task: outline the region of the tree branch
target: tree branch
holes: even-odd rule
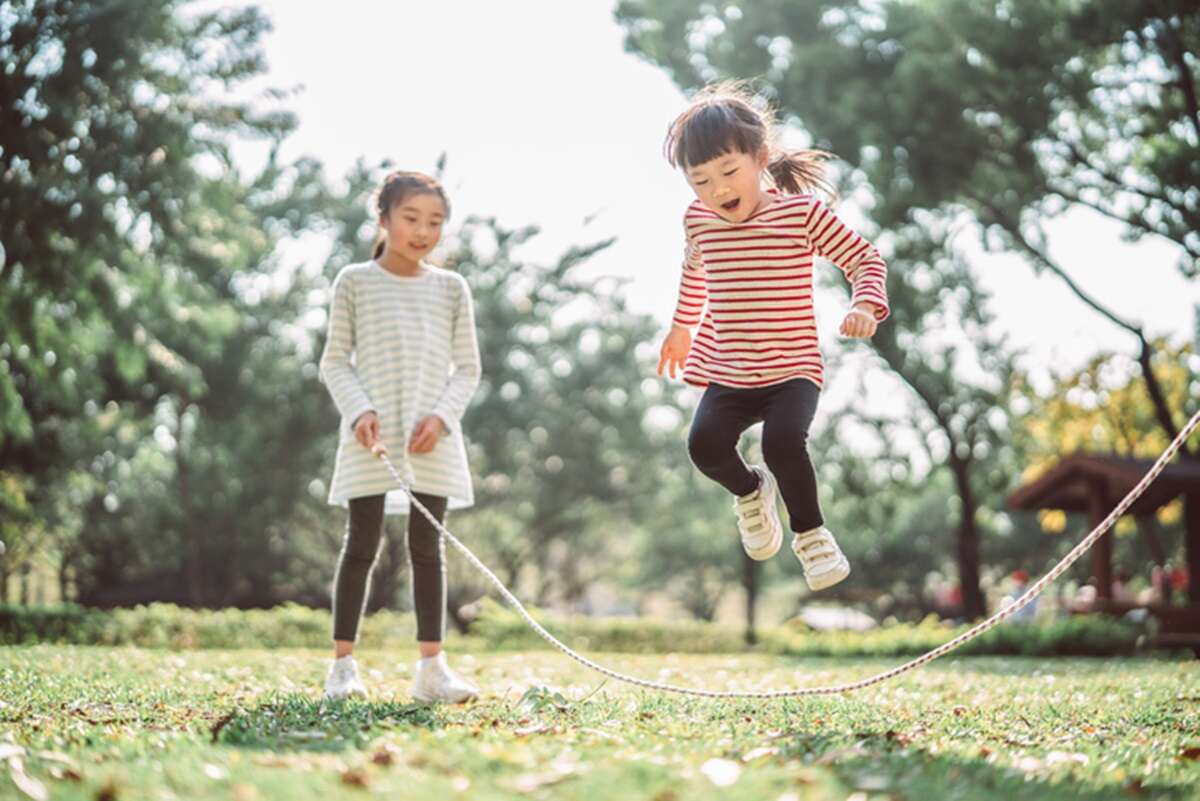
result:
[[[1142,328],[1122,320],[1083,291],[1049,255],[1030,241],[1013,218],[986,199],[976,198],[977,202],[992,214],[992,221],[1003,228],[1018,246],[1043,267],[1061,278],[1072,292],[1089,306],[1123,329],[1131,333],[1137,338],[1140,345],[1138,360],[1150,399],[1154,408],[1157,421],[1170,438],[1174,439],[1179,434],[1163,392],[1151,363],[1154,349],[1145,336]],[[1181,450],[1186,456],[1192,454],[1185,446]]]
[[[1190,122],[1196,133],[1198,139],[1200,139],[1200,101],[1197,96],[1197,92],[1194,79],[1186,59],[1186,51],[1178,31],[1171,23],[1169,17],[1163,16],[1161,20],[1171,46],[1169,52],[1171,60],[1178,71],[1177,84],[1183,93]]]
[[[1193,248],[1186,241],[1178,240],[1156,229],[1139,216],[1129,216],[1123,215],[1098,203],[1084,199],[1079,194],[1051,185],[1052,190],[1062,198],[1094,210],[1108,218],[1125,224],[1150,234],[1161,237],[1181,247],[1190,257],[1200,259],[1200,249]]]

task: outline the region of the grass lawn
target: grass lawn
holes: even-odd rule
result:
[[[943,660],[888,684],[849,696],[779,702],[718,702],[649,694],[602,680],[554,652],[454,654],[452,660],[485,688],[481,701],[461,708],[429,707],[408,703],[409,656],[366,650],[359,654],[373,701],[321,705],[318,693],[328,661],[324,651],[175,651],[61,646],[0,648],[0,799],[198,799],[471,798],[654,799],[891,800],[1120,798],[1200,798],[1200,661],[973,658]],[[607,656],[601,660],[638,675],[715,688],[758,689],[853,680],[891,665],[891,660],[782,660],[764,656]]]

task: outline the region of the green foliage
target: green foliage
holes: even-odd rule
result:
[[[41,607],[0,606],[0,642],[13,645],[46,642],[97,645],[129,645],[158,648],[325,647],[331,642],[332,623],[329,611],[288,604],[271,609],[244,609],[198,610],[162,603],[141,606],[104,610],[69,604]],[[361,636],[376,647],[407,645],[414,641],[415,631],[410,614],[382,612],[365,617]]]
[[[71,605],[52,607],[0,606],[0,644],[64,643],[82,645],[120,645],[177,649],[315,648],[329,646],[331,629],[330,612],[289,604],[268,610],[194,610],[164,603],[125,609],[101,610]],[[582,652],[655,653],[742,653],[748,651],[740,628],[701,621],[571,617],[533,611],[535,618],[567,645]],[[1041,656],[1133,654],[1144,644],[1147,628],[1099,616],[1081,616],[1035,624],[1003,624],[962,649],[961,653]],[[930,618],[917,624],[894,623],[865,632],[815,632],[797,622],[762,631],[761,648],[765,652],[795,657],[914,656],[935,648],[965,630]],[[463,643],[493,652],[552,647],[529,628],[516,612],[487,599]],[[368,648],[409,648],[415,639],[411,615],[379,611],[364,618],[360,641]]]

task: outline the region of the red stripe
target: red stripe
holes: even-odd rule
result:
[[[705,265],[718,264],[737,263],[748,264],[788,262],[793,262],[802,257],[794,255],[783,255],[781,256],[757,256],[745,258],[731,258],[727,257],[711,259],[705,258]]]

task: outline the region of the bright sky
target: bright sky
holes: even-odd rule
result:
[[[568,247],[616,235],[617,243],[591,263],[591,273],[627,277],[632,306],[669,325],[682,249],[682,212],[692,196],[682,178],[661,158],[662,133],[686,102],[665,73],[626,52],[611,0],[524,0],[508,3],[443,0],[431,2],[344,0],[329,8],[281,0],[259,0],[276,27],[266,40],[270,87],[301,89],[284,104],[299,115],[299,129],[285,147],[284,156],[313,155],[339,176],[358,158],[374,161],[389,158],[400,168],[432,171],[439,154],[448,153],[446,180],[457,219],[469,214],[496,216],[509,227],[537,224],[544,231],[522,254],[547,263]],[[1121,242],[1118,229],[1088,212],[1052,224],[1052,250],[1081,285],[1124,318],[1141,322],[1151,335],[1170,335],[1177,343],[1194,338],[1200,286],[1179,276],[1172,248],[1148,239],[1134,246]],[[1089,310],[1052,277],[1036,277],[1031,268],[1011,256],[981,256],[976,260],[1003,329],[1026,354],[1024,366],[1036,370],[1074,368],[1102,349],[1134,354],[1132,339]],[[817,299],[823,336],[828,343],[840,318],[840,296],[827,293]],[[887,382],[871,381],[874,405],[886,402]],[[851,382],[834,377],[829,389],[847,391]]]

